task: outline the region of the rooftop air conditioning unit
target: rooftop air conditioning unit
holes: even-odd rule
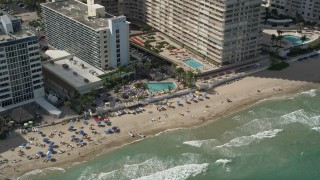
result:
[[[69,67],[69,65],[67,64],[62,64],[62,66],[64,69],[68,69]]]

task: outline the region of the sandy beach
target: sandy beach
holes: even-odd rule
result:
[[[60,154],[58,153],[51,154],[55,161],[53,162],[43,162],[45,157],[37,159],[29,160],[25,157],[18,156],[18,150],[22,150],[27,155],[34,157],[38,151],[43,151],[46,155],[48,147],[48,143],[45,148],[34,145],[38,142],[43,144],[43,137],[36,132],[31,132],[25,135],[15,134],[0,142],[0,159],[7,158],[10,162],[0,166],[0,179],[4,179],[10,177],[18,177],[23,174],[30,171],[47,167],[61,167],[65,168],[76,162],[82,162],[94,158],[100,154],[110,151],[129,143],[142,139],[136,134],[141,133],[147,136],[147,138],[169,129],[182,128],[188,128],[201,125],[221,118],[242,110],[260,101],[265,99],[282,97],[315,88],[319,88],[320,78],[319,70],[320,64],[320,59],[311,59],[306,61],[291,63],[289,68],[278,72],[265,70],[251,75],[240,80],[229,84],[218,87],[207,92],[207,98],[193,102],[187,103],[179,97],[174,99],[173,107],[159,112],[156,105],[151,104],[144,107],[145,111],[135,115],[129,114],[118,117],[110,117],[113,126],[117,126],[121,129],[121,133],[109,134],[105,134],[104,127],[97,127],[96,122],[92,119],[89,120],[89,125],[84,125],[83,122],[71,122],[64,125],[60,124],[41,128],[38,129],[43,132],[49,140],[55,142],[59,147],[54,148],[55,151],[64,150],[65,152]],[[93,141],[83,140],[87,144],[82,147],[78,147],[76,142],[71,142],[71,134],[82,139],[82,135],[76,134],[67,130],[70,125],[74,126],[77,131],[83,126],[82,130],[90,136]],[[18,141],[22,138],[28,141],[31,136],[38,140],[32,140],[31,146],[28,142],[29,149],[16,147],[14,151],[8,150],[9,144]],[[73,150],[65,145],[60,144],[61,140],[74,146]],[[92,134],[90,128],[92,123],[98,134]],[[49,138],[50,132],[56,132],[54,136]],[[59,138],[58,134],[60,131],[65,132]],[[129,136],[128,132],[135,134],[135,137]],[[181,106],[177,105],[176,100],[180,100]],[[15,164],[14,160],[18,161]]]

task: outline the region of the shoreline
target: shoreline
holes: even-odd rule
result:
[[[76,148],[71,155],[62,154],[58,161],[45,164],[41,162],[35,163],[39,160],[24,161],[26,162],[13,166],[5,168],[0,167],[0,178],[16,178],[26,173],[36,169],[44,169],[50,167],[60,167],[66,169],[81,164],[85,161],[89,161],[98,157],[101,155],[106,154],[130,144],[139,142],[142,139],[138,137],[133,138],[127,135],[127,131],[132,130],[133,133],[141,132],[149,138],[170,131],[175,131],[179,129],[191,129],[203,126],[221,119],[235,114],[262,102],[265,100],[271,100],[274,98],[286,97],[312,89],[320,88],[318,76],[310,77],[313,81],[309,82],[288,80],[284,79],[274,79],[268,78],[264,79],[248,76],[239,81],[226,85],[220,86],[214,89],[219,95],[208,92],[209,99],[205,99],[201,101],[187,105],[195,116],[196,120],[190,117],[183,111],[186,115],[181,117],[177,112],[182,111],[180,107],[173,109],[169,109],[163,112],[156,112],[151,115],[147,114],[148,110],[154,110],[155,106],[151,105],[145,106],[146,111],[142,114],[136,115],[126,115],[110,119],[121,128],[121,133],[108,136],[108,138],[101,138],[81,148]],[[160,122],[150,122],[150,118],[154,116],[162,116],[162,113],[168,113],[170,117],[166,119],[162,118]],[[51,130],[59,127],[63,129],[71,124],[64,125],[56,125],[52,127],[46,127],[43,129]],[[232,101],[231,103],[223,102],[226,97],[230,98]],[[262,93],[256,93],[257,89],[261,89]],[[313,65],[315,74],[317,73],[315,65]],[[284,89],[281,91],[275,91],[274,88],[279,89]],[[77,154],[81,150],[81,157]],[[136,119],[140,124],[135,124]],[[20,169],[18,172],[13,169]],[[210,108],[205,108],[208,104]],[[239,93],[236,89],[239,88]],[[296,65],[299,63],[291,64]]]

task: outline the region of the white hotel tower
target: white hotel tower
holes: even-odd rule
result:
[[[0,18],[0,112],[29,103],[44,96],[44,91],[42,77],[42,71],[39,50],[38,37],[35,35],[21,29],[21,21],[18,19],[0,10],[1,15]]]
[[[41,4],[42,8],[46,35],[48,43],[52,46],[60,50],[64,50],[98,68],[103,69],[114,68],[128,64],[129,58],[129,22],[127,22],[125,16],[114,16],[105,12],[105,7],[94,3],[94,0],[88,0],[86,4],[76,0],[63,0],[65,1],[52,2]]]

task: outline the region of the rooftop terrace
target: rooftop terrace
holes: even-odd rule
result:
[[[108,19],[114,17],[114,16],[108,14],[104,17],[97,18],[91,17],[88,16],[88,6],[85,4],[81,2],[74,0],[66,0],[68,1],[44,3],[40,4],[44,7],[46,7],[55,11],[74,20],[79,22],[93,29],[97,29],[106,28],[108,27]],[[98,6],[100,5],[95,5]]]

